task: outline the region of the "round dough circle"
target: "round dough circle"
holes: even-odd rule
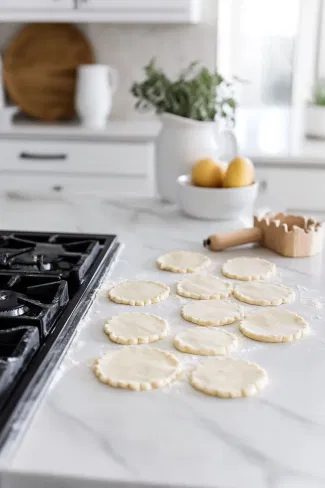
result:
[[[174,346],[179,350],[186,353],[206,356],[213,355],[224,355],[235,349],[238,345],[238,340],[235,335],[224,331],[224,330],[201,327],[193,328],[181,333],[177,334],[174,339]]]
[[[118,351],[115,354],[109,353],[103,356],[96,361],[94,367],[95,374],[100,381],[114,387],[119,388],[129,389],[137,391],[144,390],[149,390],[162,387],[173,381],[181,370],[181,366],[179,361],[173,354],[156,349],[136,347],[129,347]]]
[[[195,369],[190,378],[190,382],[193,387],[207,394],[224,398],[235,398],[253,395],[267,385],[268,379],[266,371],[257,365],[247,361],[243,360],[228,358],[213,358],[202,363]]]
[[[234,296],[241,301],[250,304],[264,306],[275,306],[294,301],[295,295],[292,289],[284,285],[271,283],[257,282],[248,283],[237,285],[234,290]]]
[[[167,298],[171,289],[164,284],[152,281],[138,280],[140,281],[127,281],[113,287],[109,292],[109,296],[110,300],[117,303],[135,306],[142,306],[147,305],[161,301]]]
[[[221,269],[224,276],[234,279],[246,281],[266,279],[272,277],[276,272],[276,265],[264,259],[259,258],[255,257],[240,257],[236,258],[230,259],[223,264]]]
[[[158,258],[157,263],[158,267],[162,270],[165,270],[177,273],[191,273],[199,271],[204,269],[208,267],[211,262],[209,258],[203,254],[197,252],[185,251],[175,251],[163,255]]]
[[[104,331],[110,338],[114,342],[122,344],[141,344],[154,342],[158,341],[167,335],[168,326],[165,320],[155,315],[141,312],[129,312],[116,316],[115,316],[108,320],[104,327]]]
[[[218,326],[231,324],[243,316],[243,309],[235,303],[217,300],[204,300],[200,301],[192,301],[186,304],[181,310],[181,314],[184,319],[195,324],[206,326]]]
[[[232,284],[216,277],[211,275],[193,275],[186,278],[178,283],[176,287],[177,294],[178,294],[184,297],[198,299],[217,299],[226,298],[232,294],[233,288]]]
[[[263,342],[291,342],[302,337],[309,329],[308,323],[301,317],[295,313],[282,309],[268,309],[247,315],[240,323],[240,331],[246,336],[252,339]]]

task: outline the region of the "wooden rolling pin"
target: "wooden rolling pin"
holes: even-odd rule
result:
[[[263,233],[261,229],[257,227],[253,227],[253,228],[237,230],[232,232],[216,234],[210,236],[206,239],[203,242],[204,247],[208,248],[213,251],[219,251],[235,246],[256,242],[262,241],[263,237]]]
[[[235,246],[257,242],[283,256],[290,257],[301,257],[312,256],[321,252],[323,247],[325,231],[325,226],[323,222],[301,216],[288,215],[281,212],[274,214],[267,214],[262,218],[254,217],[254,228],[244,229],[231,232],[212,235],[203,241],[204,247],[208,248],[212,251],[220,251]]]

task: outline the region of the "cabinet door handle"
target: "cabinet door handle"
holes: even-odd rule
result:
[[[53,191],[57,192],[61,192],[63,190],[63,186],[59,185],[54,185],[52,188]]]
[[[23,160],[27,160],[32,161],[30,160],[45,161],[63,161],[67,159],[67,154],[62,153],[52,154],[32,153],[26,152],[22,152],[19,154],[19,158]]]

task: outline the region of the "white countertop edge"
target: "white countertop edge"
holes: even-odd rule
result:
[[[0,139],[14,139],[19,138],[38,139],[42,136],[50,139],[81,140],[87,140],[91,141],[102,140],[115,140],[119,141],[124,140],[134,141],[139,140],[143,140],[150,141],[156,138],[160,127],[159,121],[155,120],[137,121],[139,120],[121,121],[109,121],[104,129],[101,130],[84,127],[76,123],[64,124],[21,123],[15,125],[1,124],[0,118]]]

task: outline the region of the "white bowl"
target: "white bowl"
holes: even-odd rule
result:
[[[258,182],[248,186],[233,188],[209,188],[194,186],[191,182],[191,177],[188,175],[182,175],[177,179],[178,189],[178,199],[179,205],[185,214],[199,219],[212,220],[235,220],[253,211],[253,205],[256,199],[258,191]]]

